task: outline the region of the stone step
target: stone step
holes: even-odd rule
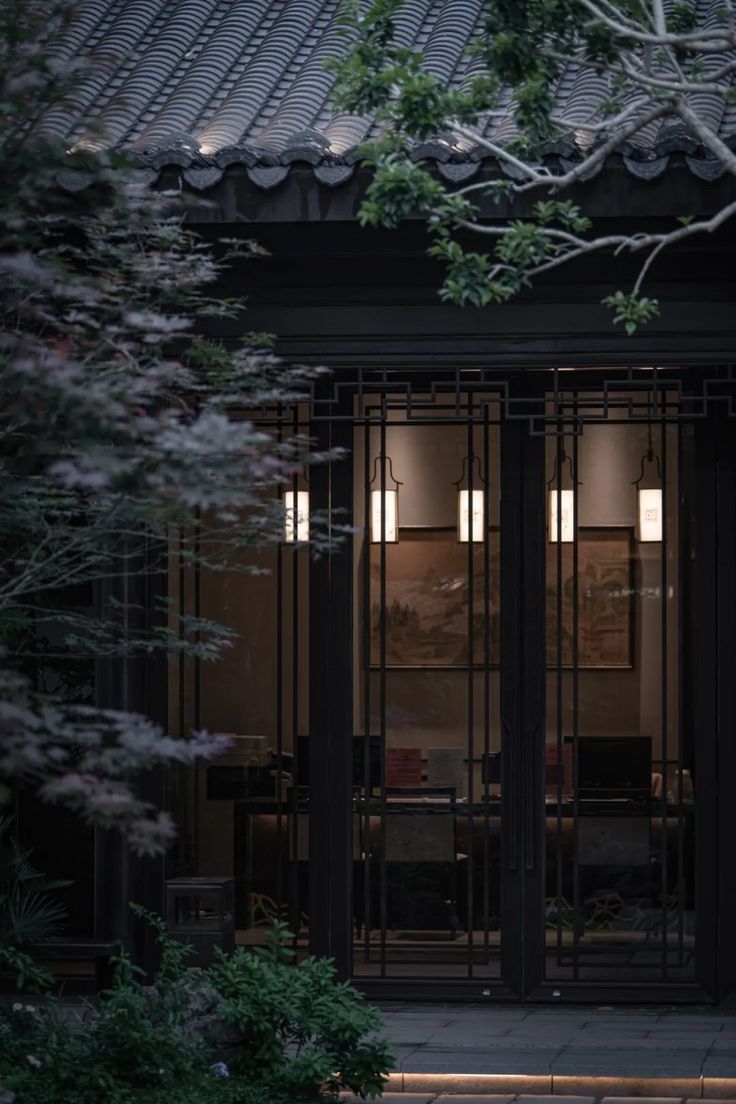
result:
[[[645,1097],[649,1104],[708,1104],[736,1104],[736,1077],[718,1078],[637,1077],[581,1074],[565,1076],[509,1074],[414,1074],[408,1073],[391,1074],[382,1100],[383,1104],[478,1104],[599,1104],[639,1104]],[[358,1098],[347,1094],[340,1099],[346,1104],[365,1104]]]

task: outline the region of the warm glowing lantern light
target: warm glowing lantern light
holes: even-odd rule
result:
[[[285,543],[305,542],[309,540],[309,491],[285,491],[284,496],[285,517],[284,522],[284,539]]]
[[[662,492],[661,488],[638,488],[638,537],[641,542],[661,542],[663,531],[663,511]]]
[[[574,491],[552,489],[549,493],[549,542],[555,542],[560,541],[564,543],[572,542],[574,538]]]
[[[484,498],[484,493],[482,489],[470,491],[466,489],[458,491],[458,540],[463,543],[483,542]]]
[[[371,494],[371,542],[376,543],[383,541],[389,543],[398,543],[398,490],[373,490]],[[382,516],[385,502],[385,518]]]

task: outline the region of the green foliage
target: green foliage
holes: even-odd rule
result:
[[[233,641],[226,626],[134,606],[128,580],[165,571],[176,546],[181,567],[224,572],[250,569],[240,550],[276,545],[283,535],[283,507],[277,492],[305,462],[307,442],[298,437],[280,441],[242,415],[301,396],[316,370],[290,368],[276,361],[263,334],[225,345],[209,336],[213,320],[225,316],[240,326],[244,304],[218,295],[217,282],[234,259],[256,258],[264,251],[246,239],[205,242],[187,228],[181,196],[151,190],[125,156],[72,149],[44,140],[42,126],[32,126],[85,79],[98,79],[105,60],[93,55],[69,65],[58,61],[75,0],[10,0],[0,8],[0,210],[0,547],[0,801],[7,802],[15,785],[24,784],[48,802],[60,803],[95,826],[119,829],[140,853],[161,852],[176,833],[171,818],[140,799],[131,782],[148,768],[218,755],[224,742],[203,733],[175,741],[143,717],[94,707],[94,663],[158,654],[215,660]],[[58,182],[72,173],[89,182],[87,188],[64,190]],[[326,540],[324,520],[316,519],[310,530],[317,548]],[[103,611],[93,597],[102,584],[111,597]]]
[[[622,322],[628,335],[633,335],[639,326],[643,325],[659,314],[659,305],[657,299],[639,296],[634,292],[630,293],[625,293],[619,290],[604,299],[602,303],[614,312],[614,323]]]
[[[626,109],[636,101],[643,115],[654,110],[665,124],[678,112],[678,97],[670,85],[679,79],[690,92],[713,77],[713,60],[724,48],[721,40],[712,44],[709,57],[686,42],[672,43],[672,37],[692,33],[723,37],[715,25],[700,29],[695,0],[680,0],[663,6],[664,31],[660,36],[652,5],[635,0],[591,4],[576,0],[484,0],[479,34],[467,47],[470,77],[458,88],[448,87],[427,69],[421,51],[401,45],[397,38],[398,0],[379,0],[366,6],[352,0],[344,5],[343,20],[349,41],[343,56],[330,66],[336,75],[335,107],[358,115],[373,114],[382,127],[381,137],[367,151],[373,174],[359,217],[363,225],[394,228],[402,219],[424,214],[435,239],[428,252],[446,266],[440,297],[463,306],[507,301],[549,269],[596,250],[642,255],[644,275],[665,234],[644,235],[638,229],[600,236],[578,204],[561,193],[586,179],[585,166],[631,139],[627,128],[638,122]],[[408,162],[412,145],[432,137],[458,143],[458,135],[496,155],[511,179],[486,177],[453,189],[439,181],[432,163]],[[580,79],[587,73],[601,89],[601,103],[591,117],[562,117],[557,97],[560,78],[573,65]],[[630,334],[657,314],[657,302],[621,291],[610,299],[615,319]],[[513,114],[516,134],[488,139],[489,120],[500,105]],[[723,7],[724,32],[736,49],[736,16]],[[573,143],[566,164],[555,161],[556,143],[561,137]],[[465,239],[471,232],[482,235],[483,246],[469,250]],[[735,95],[721,74],[724,99]],[[546,193],[553,196],[528,205],[528,197]],[[489,226],[489,204],[497,208],[498,218]],[[517,216],[519,201],[524,201],[523,220]],[[474,206],[469,213],[465,201],[472,195]]]
[[[324,1095],[336,1096],[343,1089],[369,1096],[380,1095],[389,1058],[385,1042],[364,1037],[381,1026],[376,1011],[364,1005],[350,983],[337,981],[332,960],[308,957],[296,966],[291,965],[290,934],[283,923],[275,923],[265,947],[255,955],[242,948],[230,956],[220,955],[216,964],[207,971],[208,979],[221,996],[219,1011],[225,1023],[234,1028],[238,1036],[237,1050],[233,1051],[233,1069],[250,1079],[265,1081],[273,1101],[313,1101]]]
[[[357,33],[349,57],[330,59],[326,66],[337,75],[339,91],[337,103],[340,108],[349,112],[365,109],[378,112],[385,107],[391,97],[392,81],[395,75],[392,66],[394,55],[392,44],[395,33],[395,16],[402,4],[402,0],[378,0],[363,14],[359,0],[344,0],[341,22],[348,35],[357,27]]]
[[[502,236],[496,247],[496,254],[503,261],[518,268],[530,268],[542,262],[554,248],[550,240],[546,237],[539,227],[532,222],[524,222],[516,220],[509,224],[508,232]]]
[[[23,992],[40,992],[48,989],[53,981],[51,975],[37,964],[32,956],[11,943],[0,943],[0,975],[13,979],[16,989]]]
[[[359,213],[360,224],[394,228],[405,218],[412,214],[426,213],[434,205],[442,202],[444,194],[441,184],[422,168],[422,166],[396,154],[389,154],[383,160],[369,187]]]
[[[49,987],[52,979],[49,974],[35,963],[33,957],[23,948],[57,934],[67,914],[54,896],[54,891],[67,886],[68,882],[60,880],[49,880],[33,866],[30,852],[20,846],[11,834],[12,822],[10,818],[0,818],[0,974],[13,979],[17,989],[27,992],[41,991]]]
[[[376,1011],[366,1006],[349,984],[337,982],[331,961],[309,958],[293,966],[290,934],[283,924],[275,924],[265,946],[256,954],[242,949],[229,956],[221,954],[215,965],[205,970],[187,970],[188,947],[168,937],[163,920],[135,906],[135,914],[154,928],[161,953],[160,966],[150,986],[125,955],[118,959],[113,987],[74,1023],[70,1011],[48,1000],[38,1007],[16,1003],[0,1008],[0,1082],[26,1104],[98,1104],[105,1099],[120,1104],[315,1104],[348,1089],[368,1098],[380,1094],[389,1057],[385,1043],[373,1035],[381,1025]]]
[[[547,225],[557,223],[576,233],[583,233],[592,226],[590,219],[584,216],[579,206],[571,201],[550,200],[537,202],[534,207],[534,216],[541,225]]]

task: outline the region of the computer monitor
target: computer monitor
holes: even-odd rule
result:
[[[651,795],[651,740],[647,737],[603,737],[586,737],[578,739],[578,792],[581,799],[592,798],[608,799],[619,798],[642,799]]]
[[[301,787],[308,787],[311,781],[310,768],[310,736],[298,734],[296,764],[297,784]],[[352,761],[353,785],[362,787],[365,783],[365,736],[355,734],[353,738]],[[379,736],[371,736],[369,743],[369,757],[370,787],[376,787],[380,785],[382,765],[382,744]]]

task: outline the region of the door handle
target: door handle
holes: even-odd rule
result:
[[[502,787],[501,791],[502,799],[501,810],[503,831],[508,832],[508,866],[510,870],[518,870],[519,835],[520,821],[518,806],[519,802],[519,787],[516,750],[514,746],[514,736],[512,727],[506,719],[502,717],[502,751],[501,755],[502,769]],[[504,790],[510,792],[512,808],[508,810],[507,805],[504,801]],[[510,787],[504,785],[508,781],[512,783]]]
[[[525,867],[527,871],[534,871],[536,863],[536,835],[537,811],[535,805],[536,795],[534,791],[534,763],[537,737],[541,726],[538,722],[525,741],[522,750],[524,761],[524,810],[525,830],[524,835]]]

